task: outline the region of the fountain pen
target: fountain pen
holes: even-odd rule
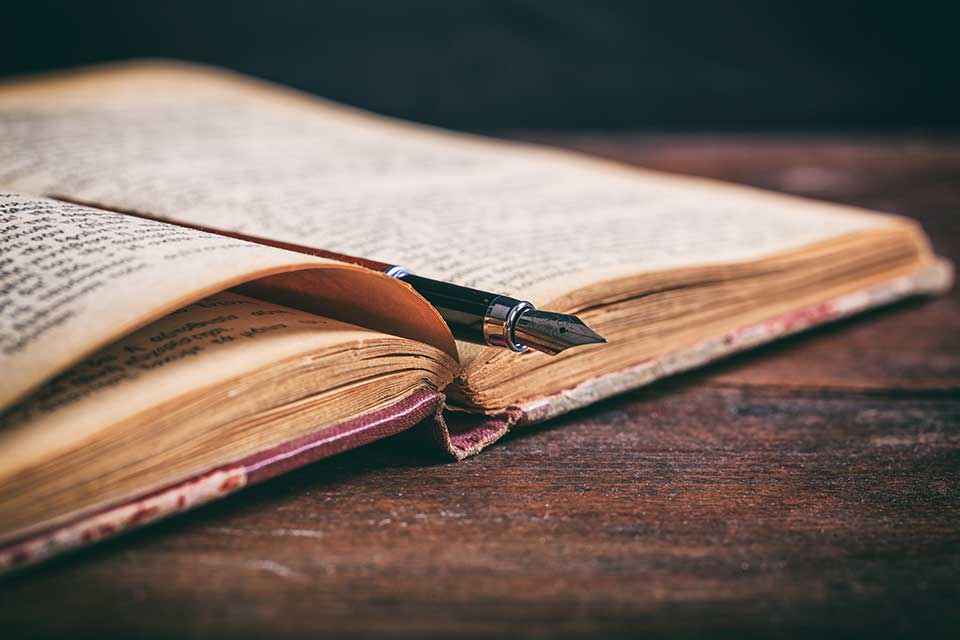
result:
[[[572,347],[607,342],[574,315],[537,310],[530,302],[412,274],[399,266],[314,248],[166,218],[156,217],[139,212],[114,209],[125,214],[199,230],[211,233],[348,263],[379,271],[408,284],[434,306],[458,340],[521,352],[532,349],[551,355],[555,355]],[[81,205],[98,206],[56,194],[55,199]]]
[[[595,332],[574,315],[538,310],[530,302],[412,274],[402,267],[324,250],[314,249],[284,242],[266,240],[227,231],[227,235],[256,242],[267,243],[277,247],[354,264],[382,272],[409,285],[436,308],[457,340],[521,352],[532,349],[551,355],[555,355],[572,347],[607,342],[604,338]]]
[[[531,303],[510,297],[411,274],[401,267],[389,266],[384,272],[407,283],[436,308],[448,325],[456,338],[463,341],[509,349],[518,353],[531,348],[554,356],[568,348],[607,341],[574,315],[537,310]]]
[[[399,266],[328,251],[315,249],[278,241],[266,241],[273,246],[354,264],[382,272],[409,285],[436,308],[457,340],[521,352],[532,349],[551,355],[555,355],[572,347],[607,342],[604,338],[595,332],[574,315],[538,310],[529,302],[468,287],[416,275]],[[260,242],[265,240],[241,234],[227,233],[237,238]]]

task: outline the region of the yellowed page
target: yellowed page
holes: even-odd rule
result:
[[[319,297],[347,299],[342,315],[400,316],[405,323],[430,326],[432,309],[405,287],[389,277],[344,264],[153,221],[52,200],[0,192],[0,410],[85,355],[120,336],[184,304],[243,282],[309,268],[311,277],[301,288]],[[414,336],[436,344],[429,329],[422,332],[411,329]],[[363,299],[364,290],[377,293],[372,300],[349,305],[351,299]],[[362,291],[346,290],[345,282]]]
[[[11,505],[31,494],[45,497],[35,508],[49,513],[55,500],[67,512],[120,497],[132,486],[141,493],[178,478],[188,477],[352,417],[392,404],[415,390],[436,390],[450,381],[456,366],[452,358],[428,346],[226,291],[185,306],[108,346],[56,377],[0,417],[0,539],[19,527],[39,524]]]
[[[569,153],[480,139],[376,117],[227,73],[187,65],[135,64],[10,85],[0,92],[0,186],[42,193],[57,193],[80,199],[400,264],[417,273],[542,302],[597,281],[676,267],[750,260],[882,225],[903,223],[901,219],[701,180],[631,169]]]
[[[101,430],[183,396],[262,369],[297,355],[309,355],[340,344],[362,345],[385,337],[380,333],[226,291],[200,300],[173,312],[105,348],[48,382],[0,419],[0,479],[16,473],[18,468],[29,466],[79,442],[83,442]],[[224,420],[235,410],[225,407]],[[233,404],[242,407],[244,398],[237,398]],[[310,396],[310,389],[300,395]]]

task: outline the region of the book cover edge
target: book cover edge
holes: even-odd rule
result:
[[[0,572],[7,572],[31,565],[60,554],[107,539],[237,492],[245,487],[264,481],[310,463],[400,432],[435,414],[444,399],[442,394],[423,389],[396,403],[364,415],[276,445],[229,463],[198,473],[155,490],[80,514],[73,514],[62,521],[0,543]]]

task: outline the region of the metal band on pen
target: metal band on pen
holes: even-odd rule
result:
[[[497,347],[508,348],[515,352],[524,352],[528,347],[517,342],[515,338],[515,327],[520,316],[525,312],[535,308],[529,302],[517,300],[506,296],[498,296],[491,302],[486,311],[483,323],[483,336],[486,344]]]
[[[405,276],[410,275],[403,267],[399,266],[393,266],[383,272],[389,276],[394,278],[401,279]]]

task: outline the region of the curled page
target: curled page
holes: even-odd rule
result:
[[[288,304],[309,308],[334,318],[426,342],[455,356],[453,340],[439,315],[409,287],[385,275],[349,265],[158,222],[49,199],[0,192],[0,410],[34,388],[102,346],[186,304],[242,283],[261,280],[258,291],[267,295],[274,292]]]

